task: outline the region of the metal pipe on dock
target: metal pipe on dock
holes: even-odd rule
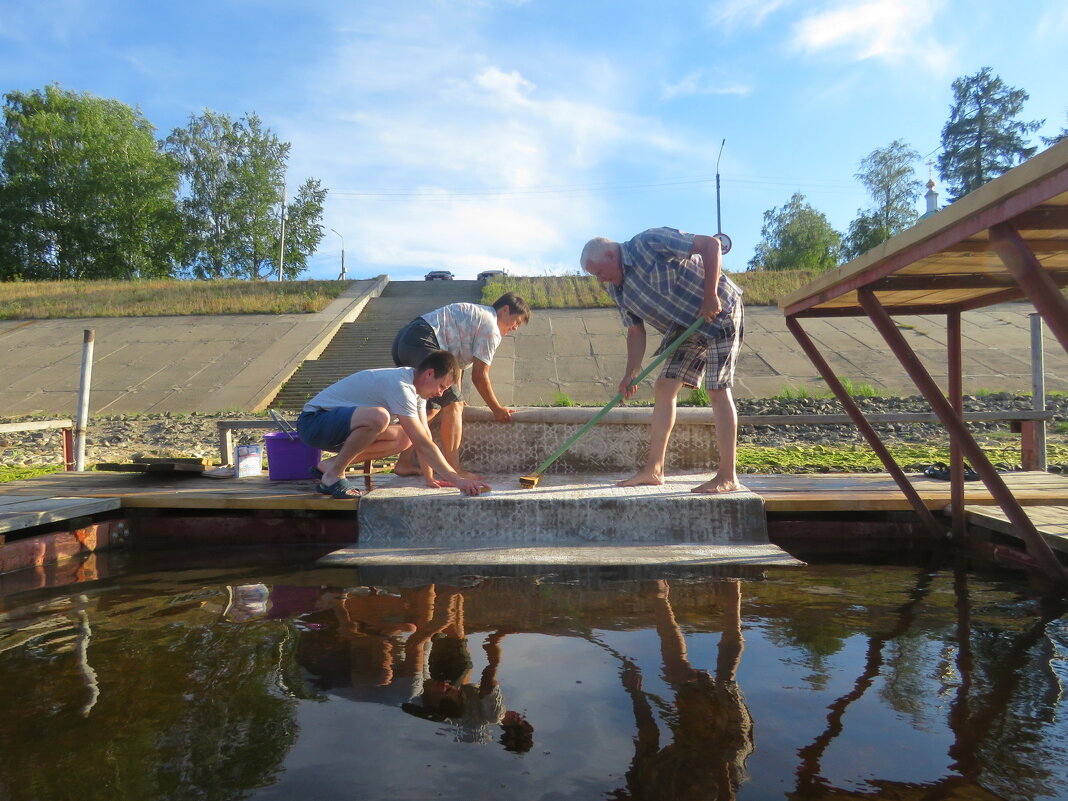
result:
[[[95,333],[94,329],[84,329],[83,350],[77,415],[74,434],[75,446],[74,462],[76,471],[83,471],[85,463],[85,448],[89,401]]]

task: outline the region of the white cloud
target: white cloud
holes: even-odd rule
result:
[[[855,61],[876,58],[898,61],[912,59],[932,67],[942,67],[948,59],[946,51],[934,38],[932,29],[934,18],[942,3],[937,0],[871,0],[862,3],[838,2],[822,11],[804,17],[794,27],[794,47],[809,54],[827,51],[843,52]]]
[[[780,9],[790,4],[793,0],[721,0],[709,8],[707,16],[708,21],[714,25],[722,25],[728,28],[758,27],[764,23],[765,19]]]
[[[711,77],[706,77],[703,70],[697,70],[687,74],[676,83],[665,86],[661,93],[661,99],[668,100],[689,96],[730,95],[746,96],[753,90],[750,86],[726,81],[720,81]]]
[[[338,50],[307,68],[302,82],[316,89],[308,110],[290,116],[278,131],[291,145],[290,175],[317,175],[330,190],[323,223],[343,233],[352,262],[383,271],[447,268],[466,278],[485,268],[522,273],[551,266],[553,254],[603,228],[607,197],[581,187],[626,178],[605,167],[613,158],[648,165],[691,155],[698,150],[655,118],[629,112],[625,70],[597,55],[557,50],[552,68],[566,72],[569,80],[544,89],[518,66],[538,61],[514,49],[501,54],[477,38],[478,26],[436,17],[416,26],[421,35],[412,37],[413,26],[391,27],[390,22],[353,22]]]
[[[1034,28],[1036,40],[1040,42],[1049,42],[1053,41],[1062,42],[1068,34],[1068,4],[1059,3],[1048,9],[1043,13]]]
[[[506,73],[496,67],[489,67],[474,78],[477,85],[498,96],[503,100],[511,104],[526,105],[528,101],[527,95],[535,88],[534,84],[524,78],[516,71]]]

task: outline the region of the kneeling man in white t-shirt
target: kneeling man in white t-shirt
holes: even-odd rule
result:
[[[297,429],[301,440],[312,447],[337,454],[320,462],[316,471],[322,475],[316,491],[341,499],[359,497],[360,491],[345,475],[346,468],[353,463],[398,454],[410,446],[416,450],[428,487],[456,486],[463,494],[476,495],[486,486],[483,482],[466,478],[455,472],[432,439],[427,423],[426,399],[439,397],[458,380],[460,369],[454,355],[441,350],[430,353],[418,366],[367,370],[353,374],[324,389],[306,404],[298,420]]]

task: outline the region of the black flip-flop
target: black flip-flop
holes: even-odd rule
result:
[[[948,481],[951,479],[951,472],[949,467],[944,463],[940,462],[936,462],[926,468],[923,472],[924,476],[932,479]],[[971,466],[964,464],[964,477],[965,481],[974,481],[979,480],[979,476]]]
[[[950,480],[950,471],[947,465],[941,462],[936,462],[926,468],[923,472],[923,476],[933,479],[946,481]]]
[[[336,499],[342,499],[346,500],[359,498],[362,494],[361,490],[349,479],[342,478],[333,484],[328,486],[320,483],[316,486],[316,491],[322,494],[329,495]]]

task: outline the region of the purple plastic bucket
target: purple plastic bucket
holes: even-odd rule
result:
[[[269,478],[273,481],[307,479],[313,478],[309,469],[316,466],[321,458],[321,451],[305,444],[296,437],[283,432],[271,432],[264,435],[266,446]]]

